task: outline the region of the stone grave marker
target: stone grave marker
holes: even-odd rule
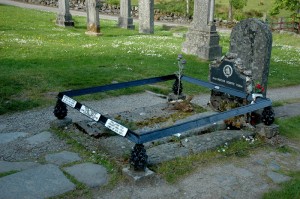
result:
[[[133,18],[131,16],[131,0],[120,0],[120,17],[118,19],[118,26],[122,28],[129,29],[133,29],[136,27],[133,24]]]
[[[240,22],[233,28],[230,38],[230,47],[229,52],[237,54],[237,57],[241,59],[245,68],[252,71],[252,76],[254,84],[258,84],[258,83],[264,87],[263,95],[266,96],[267,85],[269,72],[269,67],[271,55],[272,45],[272,34],[270,29],[267,24],[262,21],[257,19],[251,18],[252,19],[247,19]]]
[[[219,60],[211,62],[210,67],[210,81],[214,83],[250,94],[256,93],[266,98],[266,91],[269,71],[269,67],[272,45],[272,36],[271,31],[265,23],[257,19],[247,19],[238,23],[233,29],[231,34],[230,49],[228,53]],[[226,93],[219,92],[215,90],[212,90],[210,104],[215,110],[224,111],[241,106],[246,105],[247,101],[243,99],[227,95]],[[245,118],[241,116],[227,121],[234,126],[240,128],[241,124]],[[256,90],[258,83],[265,89]]]
[[[219,45],[219,36],[216,29],[214,22],[214,0],[199,0],[194,2],[194,10],[193,21],[186,36],[186,40],[183,44],[182,51],[187,54],[192,54],[197,56],[203,59],[209,60],[213,60],[221,57],[222,49]]]
[[[243,73],[243,71],[239,70],[239,69],[235,61],[233,60],[228,59],[224,59],[220,64],[221,65],[215,65],[211,64],[210,67],[210,81],[217,84],[227,87],[242,91],[247,91],[246,86],[251,77],[249,73],[248,72],[248,76]]]
[[[139,0],[139,33],[148,34],[153,34],[154,32],[154,0]]]
[[[86,4],[87,6],[87,29],[86,34],[90,35],[97,36],[101,35],[100,30],[99,10],[100,5],[99,4],[99,0],[87,0]]]
[[[237,57],[237,54],[231,53],[227,53],[223,58],[216,61],[211,62],[210,67],[210,71],[209,78],[210,82],[216,83],[218,85],[223,86],[244,92],[251,94],[252,90],[252,71],[246,68],[243,64],[241,59]],[[211,106],[216,110],[220,111],[224,111],[228,109],[228,105],[229,106],[235,105],[232,101],[239,101],[240,105],[244,103],[242,99],[240,100],[234,99],[221,92],[213,90],[212,91],[210,102]],[[235,107],[230,107],[233,108]]]
[[[69,7],[69,0],[59,0],[58,3],[59,3],[58,10],[59,10],[56,21],[56,24],[60,26],[69,27],[73,27],[74,25],[74,23],[72,19],[72,15],[70,14]]]

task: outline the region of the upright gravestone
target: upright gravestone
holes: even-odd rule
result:
[[[154,0],[139,0],[139,33],[149,34],[153,34],[154,32]]]
[[[129,29],[133,29],[136,27],[133,24],[133,18],[131,16],[131,0],[120,0],[120,17],[118,19],[118,26],[122,28]]]
[[[272,45],[272,34],[270,29],[267,24],[262,21],[257,19],[251,18],[252,19],[247,19],[240,22],[233,28],[230,38],[230,47],[229,52],[237,54],[237,57],[241,59],[245,68],[252,71],[252,78],[255,85],[258,84],[262,85],[264,88],[263,95],[266,96],[266,92],[269,72],[269,67],[271,55]]]
[[[233,29],[231,34],[230,49],[228,53],[220,59],[219,59],[210,63],[210,81],[216,84],[251,94],[252,95],[254,102],[256,97],[262,94],[265,98],[268,79],[270,58],[272,46],[272,33],[268,26],[263,22],[257,19],[247,19],[238,23]],[[247,104],[246,100],[239,98],[235,98],[224,93],[212,90],[210,101],[210,105],[216,110],[220,111],[224,111]],[[232,119],[228,119],[225,123],[235,127],[240,128],[242,121],[245,121],[244,116],[240,116]],[[256,117],[255,114],[251,114],[251,123],[257,123],[260,117]],[[272,115],[263,122],[273,122],[274,117],[272,112],[266,113]]]
[[[99,9],[100,5],[99,4],[99,0],[88,0],[86,1],[87,13],[87,30],[86,34],[91,35],[97,36],[101,34],[100,31],[100,26],[99,13]]]
[[[70,14],[69,7],[69,0],[59,0],[59,4],[58,9],[59,10],[56,21],[56,24],[60,26],[67,27],[73,27],[74,25],[74,23],[72,19],[72,15]]]
[[[216,59],[221,57],[222,49],[219,45],[219,36],[216,29],[214,22],[214,0],[198,0],[194,2],[194,9],[193,22],[192,22],[186,37],[186,41],[183,45],[182,51],[187,54],[193,54],[203,59],[210,60]]]

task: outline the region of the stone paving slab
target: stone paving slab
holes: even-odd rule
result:
[[[82,160],[77,153],[66,151],[61,151],[63,152],[53,154],[49,154],[45,156],[46,161],[49,163],[56,164],[54,165],[59,165],[59,166],[64,164],[71,163],[73,162]]]
[[[75,185],[66,178],[61,170],[56,166],[49,164],[44,165],[23,171],[10,175],[0,178],[0,199],[9,199],[11,198],[20,199],[24,198],[33,199],[45,198],[54,196],[59,195],[72,190],[75,189]]]
[[[42,144],[42,143],[51,141],[52,135],[50,132],[46,131],[42,132],[33,136],[30,137],[25,140],[29,142],[29,144],[34,145]]]
[[[281,183],[291,180],[291,177],[281,174],[277,173],[273,171],[269,171],[268,170],[267,175],[273,182],[278,184]]]
[[[140,184],[146,181],[149,182],[151,181],[152,180],[150,179],[155,177],[155,173],[146,167],[145,171],[135,171],[129,167],[127,167],[122,169],[122,173],[126,175],[124,176],[128,176],[127,177],[131,182],[136,184]]]
[[[35,167],[40,166],[40,164],[35,162],[14,162],[0,161],[0,173],[8,172],[13,171],[19,171],[29,169]]]
[[[13,141],[21,137],[26,137],[24,136],[28,135],[28,133],[22,132],[13,132],[11,133],[4,133],[0,134],[0,144],[5,144],[9,142]]]
[[[187,156],[191,154],[196,153],[202,152],[207,150],[215,148],[233,140],[253,135],[254,133],[250,131],[225,130],[224,130],[222,131],[217,131],[205,134],[194,136],[188,137],[182,140],[177,142],[171,142],[159,145],[152,148],[147,149],[149,165],[155,165],[167,161],[174,159],[177,157]]]
[[[69,174],[75,177],[78,181],[83,183],[90,187],[95,187],[106,184],[108,181],[108,174],[106,168],[100,165],[91,163],[82,163],[84,164],[80,164],[69,167],[64,168],[65,171]]]
[[[300,103],[296,103],[292,104],[288,104],[283,106],[277,107],[275,107],[273,108],[275,113],[275,117],[278,118],[284,118],[288,117],[299,116],[300,114]]]

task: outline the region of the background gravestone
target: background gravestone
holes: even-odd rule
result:
[[[214,0],[198,0],[194,2],[194,11],[193,20],[190,27],[186,37],[186,42],[183,44],[182,51],[187,54],[192,54],[197,56],[203,59],[209,60],[213,60],[221,57],[222,49],[219,45],[219,36],[216,29],[214,22]]]
[[[90,35],[94,35],[96,36],[100,35],[100,28],[99,11],[99,0],[87,0],[87,30],[86,34]]]
[[[233,28],[230,39],[230,48],[229,52],[237,54],[237,57],[241,59],[243,63],[243,66],[252,71],[252,77],[255,84],[259,83],[266,89],[263,93],[264,97],[266,96],[266,92],[269,72],[269,67],[271,55],[272,45],[272,34],[270,29],[267,24],[257,19],[251,18],[252,19],[247,19],[240,22]]]
[[[56,24],[60,26],[69,27],[73,27],[74,25],[74,23],[72,19],[72,15],[70,14],[69,7],[69,0],[59,0],[59,4],[58,9],[59,10],[56,21]]]
[[[139,33],[149,34],[153,34],[154,32],[154,0],[139,0]]]
[[[131,0],[120,0],[120,17],[118,19],[118,26],[122,28],[130,29],[134,29],[136,27],[133,24],[133,18],[131,16]]]

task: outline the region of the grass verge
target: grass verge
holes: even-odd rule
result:
[[[279,125],[280,133],[280,134],[285,136],[291,139],[293,139],[299,141],[300,141],[300,130],[299,132],[300,126],[300,116],[295,116],[297,117],[294,117],[286,119],[278,119],[274,122]]]
[[[264,194],[263,199],[299,199],[300,197],[300,171],[292,173],[289,175],[294,178],[291,181],[281,184],[281,189]]]
[[[83,159],[82,162],[88,162],[101,165],[105,167],[107,169],[109,176],[109,182],[102,188],[105,188],[109,189],[115,186],[122,178],[118,164],[114,161],[109,158],[106,154],[98,151],[91,151],[77,141],[73,138],[71,137],[70,132],[57,129],[52,131],[61,139],[65,140],[67,144],[71,147],[71,151],[79,154],[79,156]],[[76,185],[76,189],[72,191],[59,196],[54,198],[78,198],[82,197],[87,198],[92,198],[92,194],[90,189],[85,185],[84,184],[77,181],[76,179],[64,172],[69,179]],[[63,165],[63,167],[66,166],[72,166],[70,165]]]
[[[12,171],[11,171],[0,173],[0,178],[13,174],[18,172],[20,171],[14,170]]]
[[[55,104],[56,94],[61,91],[84,88],[108,84],[171,74],[177,71],[177,55],[181,53],[181,48],[184,38],[173,37],[172,32],[187,32],[186,28],[177,27],[155,26],[155,35],[143,35],[138,33],[138,23],[135,30],[118,29],[116,21],[101,20],[101,27],[102,37],[92,37],[85,34],[86,28],[86,17],[73,16],[75,23],[75,28],[63,28],[55,25],[56,13],[52,13],[14,7],[0,4],[0,60],[0,114],[26,110],[38,107],[43,107]],[[268,88],[272,88],[300,84],[299,72],[300,60],[300,38],[292,35],[282,34],[273,34],[273,47]],[[204,80],[208,79],[208,68],[209,62],[200,59],[192,55],[184,55],[187,65],[184,72],[187,75]],[[85,99],[98,100],[105,97],[142,92],[149,87],[138,87],[109,92],[99,95],[86,95]],[[184,92],[189,95],[196,95],[203,92],[208,92],[208,89],[195,86],[184,82]],[[229,34],[221,35],[220,43],[223,47],[224,53],[228,50],[229,42]],[[165,82],[163,86],[171,90],[173,82]]]
[[[263,145],[263,143],[259,140],[252,141],[252,139],[246,138],[242,138],[244,139],[237,140],[229,144],[225,143],[225,145],[213,150],[209,150],[201,153],[193,154],[188,155],[190,156],[177,158],[171,161],[166,162],[151,168],[157,173],[163,177],[167,182],[172,183],[176,182],[183,177],[188,175],[192,173],[200,167],[208,163],[210,164],[224,159],[230,157],[245,157],[249,155],[250,151]]]

